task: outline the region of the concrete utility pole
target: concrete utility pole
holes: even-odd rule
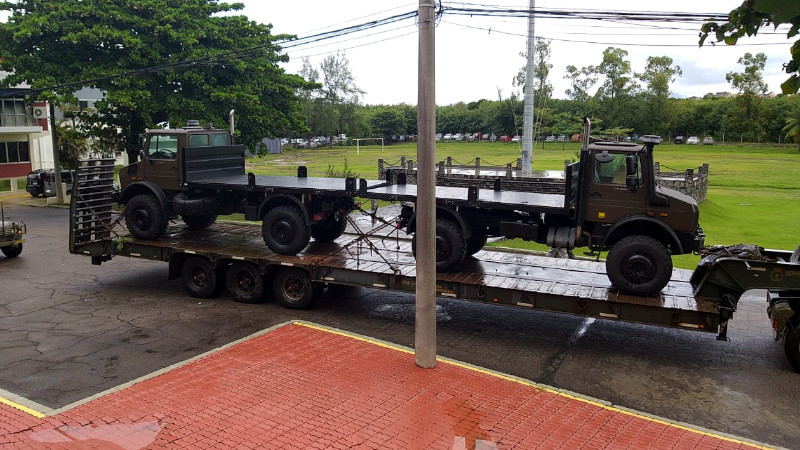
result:
[[[416,269],[415,357],[416,365],[423,368],[433,368],[436,364],[436,296],[435,225],[436,221],[435,198],[435,134],[436,130],[435,107],[435,7],[434,0],[419,0],[418,106],[418,153],[417,188]]]
[[[534,57],[535,49],[534,26],[535,17],[534,16],[535,0],[530,0],[530,8],[528,21],[527,54],[526,77],[524,103],[523,140],[522,153],[522,172],[523,176],[530,176],[532,171],[533,154],[534,106]]]
[[[53,150],[54,170],[54,178],[56,193],[56,203],[60,205],[64,203],[64,192],[62,188],[61,172],[60,167],[60,158],[57,143],[57,131],[54,110],[54,105],[52,102],[48,102],[49,106],[50,119],[49,123],[50,127]]]

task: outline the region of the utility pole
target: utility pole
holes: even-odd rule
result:
[[[435,134],[436,130],[435,101],[435,0],[419,0],[418,81],[418,141],[417,200],[416,204],[417,224],[415,236],[416,242],[415,362],[420,368],[433,368],[436,364],[436,298],[435,294],[436,278],[435,239],[436,207],[435,198]]]
[[[62,186],[59,151],[57,145],[57,132],[54,111],[54,105],[52,102],[48,102],[49,106],[51,135],[53,149],[54,171],[54,178],[56,193],[56,204],[60,205],[64,203],[64,193]]]
[[[526,77],[524,103],[523,138],[522,155],[522,172],[523,176],[530,176],[532,171],[533,154],[534,108],[534,63],[535,49],[534,26],[534,16],[535,0],[530,0],[530,7],[528,19],[527,53]]]

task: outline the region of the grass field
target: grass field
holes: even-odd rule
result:
[[[769,248],[794,249],[800,242],[800,155],[795,146],[777,146],[719,145],[710,146],[662,145],[655,148],[655,159],[660,162],[663,170],[682,170],[708,163],[710,177],[708,199],[700,205],[700,223],[706,233],[706,243],[710,245],[745,243],[754,243]],[[416,144],[400,144],[385,147],[383,152],[379,146],[362,146],[357,154],[355,147],[322,148],[310,150],[289,150],[281,154],[255,158],[248,162],[248,169],[259,174],[295,175],[297,165],[306,165],[309,169],[309,176],[324,176],[329,166],[342,170],[346,159],[348,168],[363,178],[377,179],[377,162],[380,157],[390,163],[396,163],[403,156],[416,161]],[[468,163],[478,156],[487,164],[500,165],[516,161],[521,151],[517,144],[445,142],[437,144],[436,160],[442,160],[449,156],[461,163]],[[534,148],[534,170],[562,170],[565,160],[575,159],[580,145],[555,143]],[[675,267],[691,269],[697,264],[698,257],[694,255],[681,255],[674,258]],[[496,244],[544,251],[544,246],[518,240],[511,240]]]

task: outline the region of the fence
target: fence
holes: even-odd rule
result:
[[[487,189],[493,189],[495,180],[500,179],[504,190],[547,193],[564,193],[564,171],[533,171],[530,177],[523,177],[521,169],[521,159],[502,165],[490,165],[478,157],[465,164],[455,161],[451,156],[436,165],[436,184],[442,186],[464,187],[475,186]],[[708,164],[683,171],[662,172],[660,163],[655,162],[655,177],[659,186],[676,190],[692,197],[699,203],[707,199],[708,179]],[[390,163],[383,159],[378,159],[378,179],[386,179],[386,170],[400,170],[404,172],[409,184],[416,184],[416,167],[413,160],[402,157],[398,162]],[[571,161],[565,161],[566,167]]]

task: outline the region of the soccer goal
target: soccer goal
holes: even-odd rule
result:
[[[381,150],[383,153],[384,149],[384,138],[363,138],[359,139],[353,139],[356,143],[357,149],[357,154],[360,154],[360,142],[363,141],[379,141],[381,146]]]

